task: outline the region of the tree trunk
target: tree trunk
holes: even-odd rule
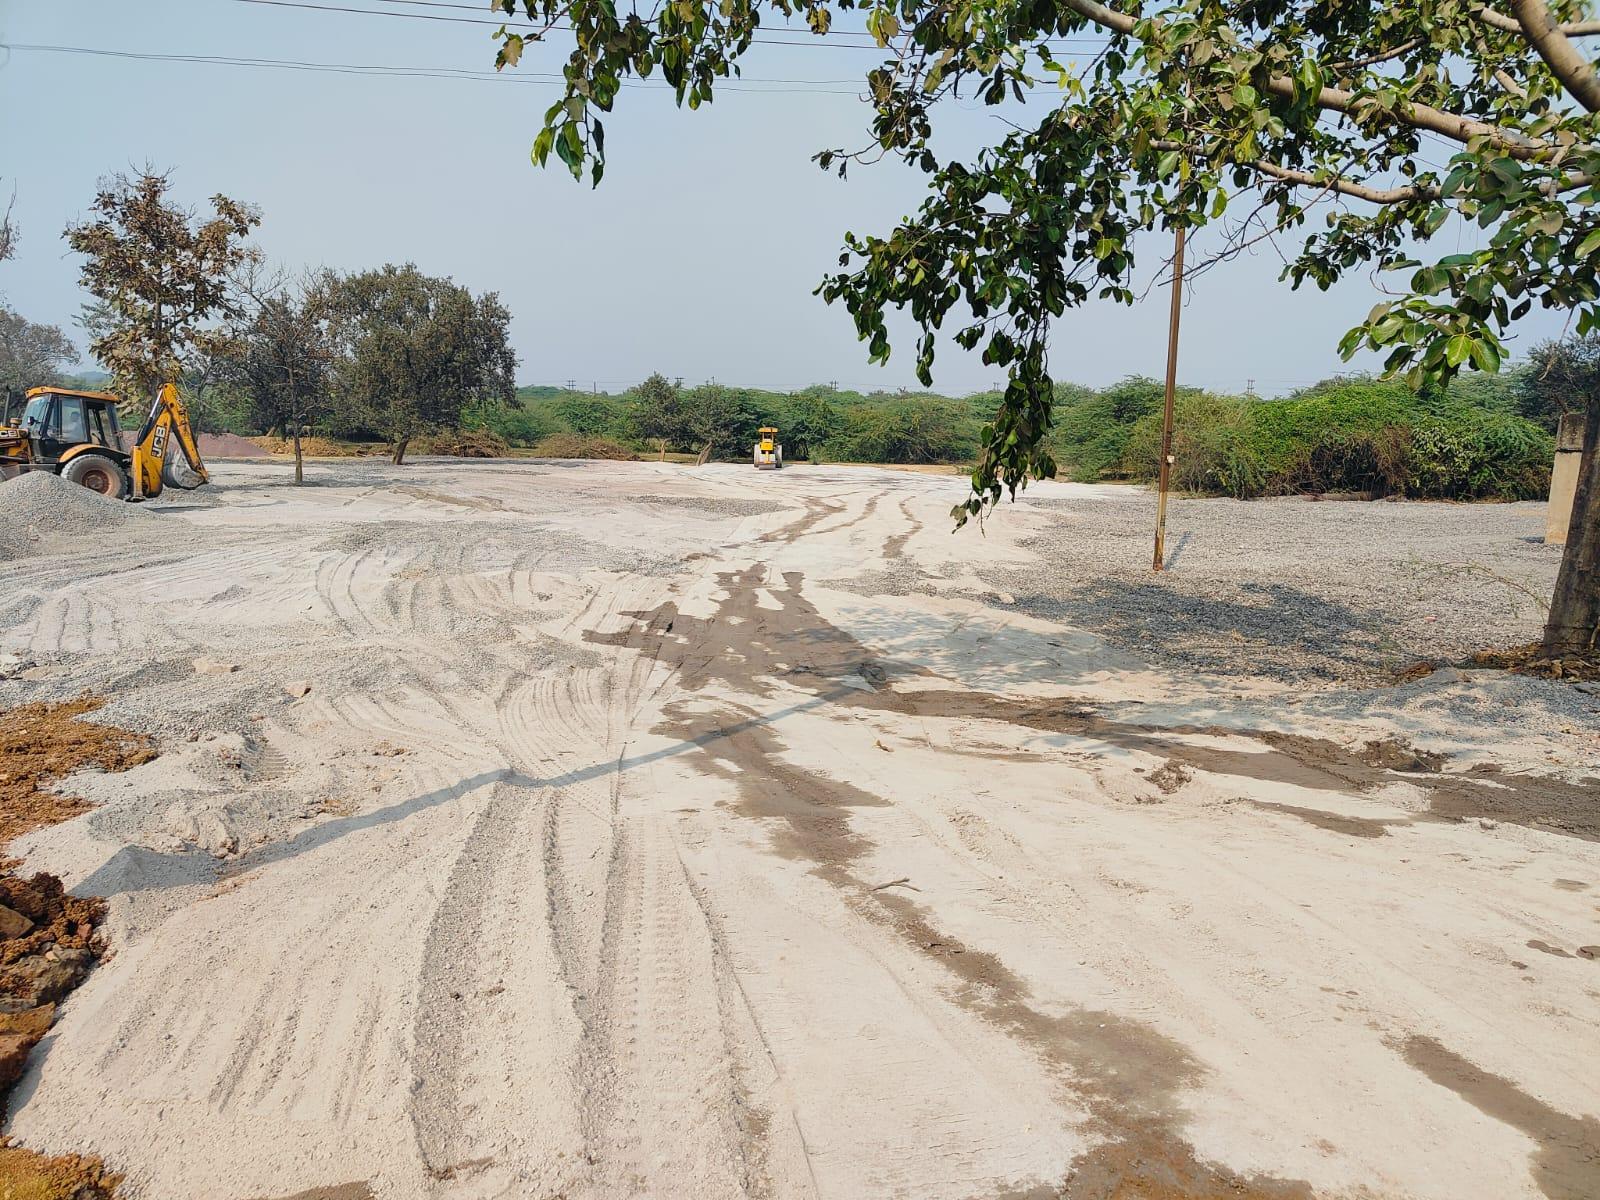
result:
[[[405,452],[409,441],[409,436],[405,436],[397,439],[393,446],[392,459],[393,465],[399,466],[403,464]]]
[[[295,482],[297,486],[303,484],[303,464],[301,438],[301,430],[299,424],[295,423],[293,427],[293,442],[295,462]]]
[[[1544,656],[1552,658],[1578,653],[1594,655],[1600,645],[1600,397],[1591,397],[1587,408],[1578,478],[1566,545],[1551,604],[1543,645]]]

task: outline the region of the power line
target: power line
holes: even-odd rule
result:
[[[565,80],[561,74],[526,72],[511,74],[444,67],[411,67],[377,64],[331,63],[215,55],[192,55],[132,52],[90,47],[15,43],[0,43],[3,50],[87,55],[122,59],[223,66],[281,69],[318,73],[331,73],[383,78],[436,78],[483,82],[520,83],[526,86],[552,86]],[[844,84],[851,80],[790,80],[741,78],[740,83],[720,85],[718,90],[755,94],[860,95],[861,89],[847,90],[822,86],[748,87],[739,84],[809,85]],[[671,85],[624,81],[620,86],[643,90],[672,91]]]
[[[368,0],[368,2],[413,7],[436,8],[482,13],[484,5],[460,3],[453,0]],[[870,39],[872,44],[864,48],[879,49],[874,35],[863,30],[830,29],[825,35],[813,35],[805,42],[784,44],[825,45],[827,40],[846,38]],[[1080,38],[1047,39],[1050,45],[1061,46],[1073,44],[1092,49],[1101,49],[1108,44],[1108,39]],[[525,17],[516,17],[506,14],[503,20],[507,23],[513,20],[529,20]],[[570,30],[572,26],[557,24],[551,28]],[[774,32],[785,33],[794,31],[774,27]],[[502,19],[497,16],[495,20],[485,23],[500,24]]]
[[[307,11],[488,26],[496,28],[515,23],[508,15],[498,18],[462,17],[429,13],[401,12],[328,3],[310,3],[305,0],[233,0],[233,2]],[[827,42],[838,35],[830,34],[799,40],[755,36],[751,39],[753,43],[820,49],[840,49],[884,52],[874,43]],[[439,0],[373,0],[373,2],[395,2],[482,11],[477,5],[446,4]],[[1107,43],[1103,41],[1082,40],[1079,44],[1087,49],[1101,50]],[[555,24],[550,29],[571,32],[572,25]],[[1050,43],[1065,47],[1072,39]],[[852,36],[862,36],[852,31],[843,31]]]

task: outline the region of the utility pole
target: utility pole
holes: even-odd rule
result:
[[[1164,549],[1167,507],[1173,456],[1172,451],[1175,391],[1184,264],[1185,228],[1180,224],[1175,231],[1169,337],[1165,382],[1164,407],[1158,482],[1158,505],[1152,570],[1158,572],[1164,571]]]

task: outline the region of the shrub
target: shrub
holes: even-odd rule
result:
[[[568,392],[548,404],[548,409],[566,429],[578,434],[618,438],[628,435],[629,409],[625,402],[608,394]]]
[[[1397,383],[1365,379],[1329,381],[1285,400],[1264,401],[1199,394],[1178,397],[1175,414],[1173,483],[1182,489],[1241,497],[1337,491],[1443,499],[1527,498],[1540,496],[1547,487],[1553,448],[1550,436],[1523,418],[1454,401],[1447,395],[1419,396]],[[1160,417],[1153,413],[1138,420],[1127,434],[1121,464],[1132,477],[1147,481],[1156,478],[1159,461]]]
[[[450,456],[469,458],[492,458],[505,457],[511,448],[504,439],[489,431],[463,429],[426,434],[414,440],[412,444],[417,454]]]
[[[978,444],[976,423],[962,406],[949,400],[924,397],[897,397],[878,403],[869,403],[843,411],[839,429],[821,446],[822,455],[834,461],[897,463],[943,463],[969,461],[976,456]]]
[[[638,457],[633,451],[613,440],[571,433],[559,433],[543,439],[534,449],[535,456],[543,458],[576,459],[634,460]]]
[[[552,434],[565,431],[564,427],[553,413],[543,406],[536,407],[525,403],[520,398],[508,404],[483,404],[471,406],[463,412],[462,429],[482,429],[503,440],[511,446],[530,447]]]
[[[1260,494],[1266,475],[1261,453],[1252,436],[1251,401],[1195,391],[1174,397],[1173,485],[1187,491],[1216,492],[1241,498]],[[1140,418],[1130,429],[1122,462],[1136,478],[1155,479],[1159,471],[1162,417],[1158,411]]]

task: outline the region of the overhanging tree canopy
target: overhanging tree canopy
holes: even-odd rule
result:
[[[1133,303],[1136,234],[1159,228],[1221,226],[1223,255],[1268,232],[1297,232],[1301,242],[1285,278],[1326,287],[1353,269],[1389,271],[1394,292],[1339,343],[1347,356],[1364,346],[1386,351],[1388,367],[1420,384],[1466,367],[1497,369],[1506,332],[1536,304],[1573,312],[1579,334],[1599,327],[1600,84],[1580,40],[1600,33],[1575,0],[1423,0],[1396,6],[1349,0],[1098,4],[1095,0],[719,0],[670,0],[643,16],[602,0],[494,0],[498,10],[530,19],[535,29],[502,30],[499,66],[516,65],[527,41],[570,29],[565,98],[547,111],[532,150],[598,182],[604,169],[604,123],[624,78],[660,72],[691,109],[708,100],[749,48],[763,18],[800,18],[825,35],[836,11],[860,10],[886,57],[866,78],[872,142],[864,151],[819,153],[824,168],[893,152],[928,173],[928,196],[918,213],[885,235],[847,236],[839,271],[823,280],[821,294],[848,307],[874,361],[890,354],[886,310],[907,310],[918,328],[917,371],[929,383],[938,331],[950,320],[956,342],[1010,371],[961,518],[1055,468],[1042,442],[1050,421],[1049,326],[1068,309],[1096,297]],[[1600,622],[1600,499],[1591,417],[1584,487],[1552,618],[1552,638],[1594,646]],[[933,137],[939,102],[958,93],[1040,104],[1042,114],[967,161],[942,160]],[[1454,213],[1491,233],[1483,249],[1417,262],[1413,248],[1439,232]],[[1104,38],[1092,61],[1077,70],[1059,65],[1051,41],[1088,35]]]

